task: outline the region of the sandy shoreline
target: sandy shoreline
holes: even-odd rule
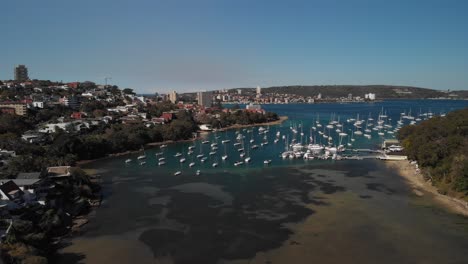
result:
[[[224,128],[217,130],[220,131],[228,131],[226,130],[245,128],[257,126],[263,126],[278,125],[282,123],[289,118],[286,116],[280,116],[278,120],[270,122],[262,123],[258,123],[246,125],[234,125]],[[110,154],[105,157],[100,158],[91,160],[85,160],[77,161],[76,165],[78,166],[82,165],[99,160],[131,154],[141,152],[141,150],[131,150],[133,151],[128,151],[117,153]],[[160,142],[153,142],[145,144],[145,149],[150,149],[164,144],[168,144],[184,142],[191,142],[200,139],[200,137],[193,138],[184,140],[179,140],[175,141],[171,140]],[[199,131],[199,133],[208,132],[206,133],[211,133],[211,131]]]
[[[424,195],[423,191],[429,193],[433,196],[436,201],[445,207],[454,212],[468,217],[468,202],[439,193],[436,187],[429,182],[424,179],[422,174],[416,171],[415,165],[410,164],[410,162],[405,160],[406,161],[386,161],[385,163],[389,168],[394,169],[398,172],[398,174],[404,178],[412,188],[414,193],[419,196]]]

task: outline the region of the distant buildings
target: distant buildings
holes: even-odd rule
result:
[[[22,103],[14,102],[0,102],[0,112],[14,114],[22,116],[25,116],[27,113],[27,108],[26,104]]]
[[[371,100],[375,100],[376,98],[376,94],[374,93],[367,93],[369,94],[365,94],[365,99]]]
[[[257,104],[249,103],[251,104],[246,105],[246,110],[261,110],[261,106]]]
[[[78,97],[74,96],[69,96],[71,97],[64,97],[62,100],[64,105],[73,109],[79,109],[81,103]]]
[[[16,66],[14,71],[15,79],[15,80],[19,82],[23,82],[29,80],[28,74],[28,70],[26,66],[24,65],[20,65]]]
[[[173,103],[175,103],[173,104],[177,103],[177,99],[178,95],[176,91],[172,91],[169,95],[169,100]]]
[[[198,104],[201,106],[207,107],[211,107],[212,105],[212,92],[198,92],[197,95]]]

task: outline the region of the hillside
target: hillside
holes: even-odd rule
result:
[[[410,99],[443,97],[448,95],[445,92],[424,88],[404,86],[376,85],[367,85],[363,86],[355,85],[326,85],[322,86],[284,86],[264,88],[263,91],[270,93],[283,93],[294,94],[304,96],[317,96],[320,92],[323,98],[329,97],[333,98],[340,97],[346,97],[350,94],[363,97],[367,93],[375,93],[379,99],[392,99],[405,98]]]
[[[466,199],[468,198],[468,108],[449,113],[446,117],[438,117],[422,122],[417,125],[403,127],[400,131],[398,137],[401,140],[409,159],[416,160],[423,170],[424,174],[442,193],[446,193]]]

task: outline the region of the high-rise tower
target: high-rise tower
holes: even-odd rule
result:
[[[15,79],[16,81],[23,82],[29,80],[28,74],[28,70],[26,66],[24,65],[19,65],[17,66],[16,66],[14,71]]]

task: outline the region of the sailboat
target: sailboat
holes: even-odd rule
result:
[[[218,165],[218,163],[216,159],[215,161],[212,165],[212,167],[217,167]]]
[[[247,156],[244,161],[247,163],[249,163],[251,160],[251,158],[249,154],[250,154],[250,147],[248,147],[247,150]]]
[[[124,162],[127,163],[129,163],[133,160],[129,159],[128,159]]]
[[[226,145],[224,145],[224,156],[223,154],[222,159],[223,161],[227,159],[228,157],[226,150]]]
[[[146,154],[143,148],[142,147],[143,151],[143,155],[138,156],[137,159],[139,160],[146,159]]]

